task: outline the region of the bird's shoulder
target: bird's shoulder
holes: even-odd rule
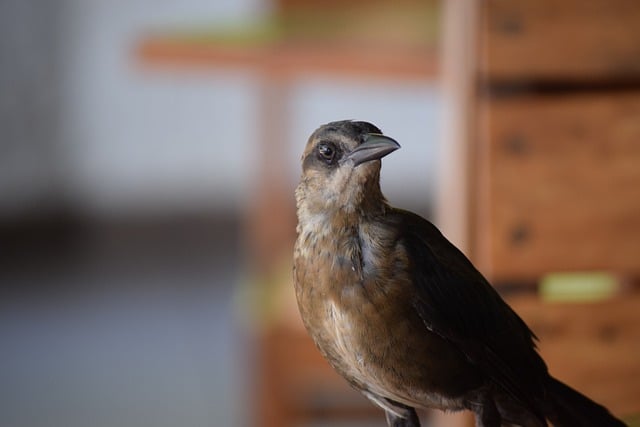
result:
[[[506,303],[466,256],[441,233],[435,225],[416,214],[399,209],[391,209],[382,220],[389,227],[395,229],[395,249],[405,254],[415,296],[412,304],[429,330],[438,334],[455,345],[490,378],[498,384],[508,393],[521,402],[526,402],[541,391],[541,377],[546,375],[546,366],[535,350],[535,335],[524,322]]]
[[[414,304],[420,311],[424,311],[426,324],[453,339],[458,338],[464,340],[470,338],[491,342],[496,333],[502,332],[518,337],[522,345],[534,347],[534,334],[506,303],[466,256],[441,233],[434,224],[414,213],[394,208],[382,220],[395,230],[395,250],[405,253],[407,265],[417,297]]]

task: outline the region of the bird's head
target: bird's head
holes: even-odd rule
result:
[[[367,213],[377,209],[383,209],[386,204],[381,192],[379,182],[381,163],[380,159],[401,147],[396,141],[386,136],[375,126],[367,122],[353,121],[340,121],[329,123],[318,128],[310,137],[302,157],[302,174],[301,181],[296,191],[296,198],[299,210],[303,208],[312,214],[324,212]]]

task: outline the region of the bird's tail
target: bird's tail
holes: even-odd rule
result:
[[[548,389],[550,396],[550,405],[548,417],[555,427],[625,427],[626,425],[621,421],[613,416],[605,407],[598,404],[588,398],[565,384],[551,377],[549,382]]]

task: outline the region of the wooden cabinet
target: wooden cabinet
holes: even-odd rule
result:
[[[478,215],[483,218],[483,225],[477,227],[478,257],[487,271],[498,280],[535,280],[545,273],[556,271],[609,270],[628,275],[640,275],[640,91],[595,93],[583,91],[577,93],[545,96],[530,94],[501,98],[480,99],[479,108],[484,111],[483,124],[485,131],[480,142],[478,195]]]
[[[559,303],[542,303],[533,297],[522,297],[510,299],[509,303],[526,321],[539,338],[539,349],[547,363],[551,374],[597,401],[604,404],[614,413],[620,415],[637,414],[639,410],[640,382],[640,309],[640,296],[635,296],[585,304]]]
[[[455,192],[445,188],[440,217],[445,233],[460,241],[479,268],[495,282],[534,281],[551,271],[608,270],[632,276],[640,276],[640,43],[640,4],[629,0],[599,0],[556,2],[549,0],[455,0],[447,4],[450,42],[445,45],[448,102],[452,112],[448,124],[452,137],[444,141],[445,151],[454,153],[458,166],[442,180],[459,182]]]
[[[482,0],[479,12],[480,30],[484,49],[480,72],[491,80],[530,81],[598,82],[636,80],[640,71],[640,44],[637,39],[640,26],[640,8],[636,0]]]
[[[510,299],[513,307],[540,337],[540,351],[554,375],[623,416],[640,412],[640,352],[638,332],[640,301],[637,285],[640,274],[640,42],[640,3],[630,0],[571,0],[559,2],[548,0],[453,0],[444,3],[447,12],[444,71],[447,115],[443,159],[450,164],[443,171],[438,224],[472,259],[476,265],[498,288],[505,283],[530,292],[545,274],[562,271],[607,271],[628,280],[617,297],[594,303],[547,303],[533,294]]]

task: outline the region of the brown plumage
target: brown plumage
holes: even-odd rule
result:
[[[323,125],[311,135],[303,155],[303,174],[296,191],[298,234],[294,255],[294,279],[299,308],[306,327],[321,352],[343,377],[385,411],[389,426],[420,426],[414,408],[435,408],[448,411],[468,409],[476,413],[478,426],[493,427],[510,424],[532,427],[545,426],[547,418],[559,426],[623,426],[607,410],[551,377],[535,348],[533,333],[499,296],[463,254],[444,238],[432,224],[416,215],[389,206],[381,192],[379,183],[381,158],[400,147],[395,141],[381,134],[379,129],[366,122],[342,121]]]

